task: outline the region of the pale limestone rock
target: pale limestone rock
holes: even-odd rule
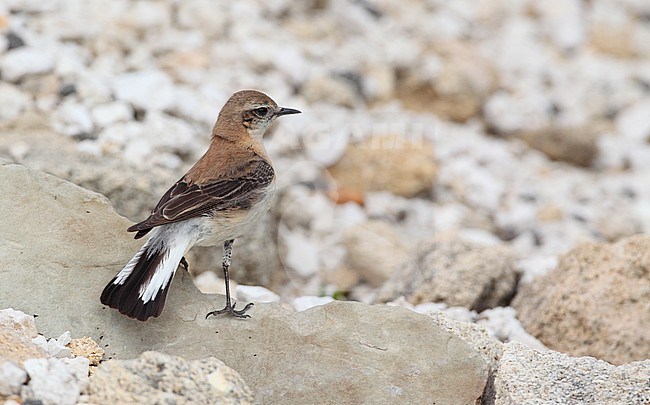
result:
[[[189,360],[157,352],[147,351],[135,360],[111,360],[103,363],[93,374],[88,390],[90,403],[168,403],[185,404],[198,403],[243,404],[250,404],[254,401],[251,391],[238,373],[216,358],[210,357],[199,360]]]
[[[493,403],[500,405],[509,405],[533,403],[568,403],[629,404],[644,404],[650,402],[650,360],[630,363],[616,367],[603,361],[588,357],[572,357],[552,351],[543,351],[531,350],[521,343],[509,343],[504,345],[504,349],[495,378]]]
[[[591,242],[580,245],[563,256],[555,269],[531,283],[523,285],[519,290],[513,304],[524,327],[549,348],[578,356],[590,355],[617,364],[650,358],[650,312],[647,307],[650,300],[650,280],[647,271],[650,265],[650,237],[639,235],[624,239],[613,244]]]
[[[403,401],[420,403],[434,400],[440,403],[473,403],[480,397],[487,378],[487,368],[480,354],[459,338],[435,325],[424,316],[405,309],[378,307],[349,302],[333,302],[299,312],[288,311],[277,304],[258,303],[249,311],[252,317],[244,321],[227,317],[205,318],[206,313],[223,305],[223,296],[202,295],[183,271],[177,272],[163,316],[144,323],[132,320],[100,304],[98,298],[104,286],[133,254],[139,243],[122,232],[131,222],[116,215],[105,198],[48,175],[5,163],[0,169],[0,192],[10,200],[19,200],[24,192],[31,196],[0,225],[0,240],[13,240],[12,245],[0,245],[0,256],[12,271],[11,283],[0,283],[0,307],[12,302],[20,310],[38,314],[37,325],[44,336],[55,336],[68,329],[74,336],[87,336],[102,342],[109,358],[132,358],[148,350],[163,350],[172,355],[184,356],[189,360],[216,356],[228,364],[235,364],[259,402],[293,401],[302,402],[318,397],[324,402],[341,402],[352,395],[372,402]],[[39,242],[29,229],[30,220],[48,224],[48,238]],[[27,283],[37,270],[41,276],[45,266],[50,283]],[[23,300],[28,286],[30,299]],[[71,398],[76,389],[68,391]]]
[[[397,271],[399,266],[405,264],[408,257],[408,251],[402,244],[399,236],[389,224],[375,219],[351,228],[345,232],[344,243],[347,250],[346,260],[350,269],[358,272],[361,277],[374,287],[381,287]]]

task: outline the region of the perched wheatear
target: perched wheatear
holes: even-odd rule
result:
[[[101,302],[132,318],[143,321],[161,314],[171,281],[179,263],[188,268],[183,255],[195,245],[208,247],[224,243],[223,268],[226,291],[226,304],[223,309],[210,312],[206,316],[226,313],[243,318],[250,317],[244,313],[254,304],[250,303],[241,310],[235,310],[235,303],[231,304],[228,273],[234,239],[246,233],[270,207],[275,181],[274,169],[262,141],[263,135],[276,118],[283,115],[301,113],[296,109],[278,107],[272,99],[259,91],[245,90],[233,94],[221,110],[212,132],[211,143],[207,151],[189,171],[164,194],[147,219],[128,228],[129,232],[136,232],[136,240],[150,232],[149,240],[103,290]]]

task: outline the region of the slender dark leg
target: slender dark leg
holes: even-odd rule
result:
[[[226,294],[226,304],[224,308],[220,310],[215,310],[210,312],[206,315],[206,319],[211,315],[219,315],[224,313],[228,313],[235,317],[242,318],[250,318],[250,315],[245,314],[253,305],[253,303],[249,303],[241,310],[235,310],[236,303],[231,303],[229,281],[229,267],[231,263],[232,247],[234,240],[229,240],[224,243],[224,252],[222,264],[224,274]]]
[[[186,257],[182,257],[180,261],[180,264],[185,270],[189,272],[189,265],[185,258]]]

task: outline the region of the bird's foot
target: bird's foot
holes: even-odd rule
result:
[[[249,303],[241,310],[235,310],[236,302],[230,305],[229,301],[224,308],[220,310],[216,310],[209,312],[206,316],[206,320],[210,315],[214,315],[214,316],[222,314],[227,313],[237,318],[250,318],[250,315],[244,314],[255,304]]]

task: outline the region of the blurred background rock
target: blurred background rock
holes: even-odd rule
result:
[[[567,257],[554,273],[559,257],[583,242],[609,243],[650,230],[650,3],[644,0],[458,1],[319,0],[292,2],[287,0],[220,2],[206,0],[76,1],[6,0],[0,4],[0,157],[48,172],[108,196],[118,211],[134,221],[143,219],[162,194],[205,150],[216,114],[230,94],[245,87],[268,92],[279,104],[301,109],[303,114],[274,128],[266,143],[279,175],[277,202],[268,217],[249,235],[236,242],[232,276],[241,284],[265,285],[287,301],[302,295],[324,295],[372,302],[406,298],[408,306],[434,302],[475,312],[509,304],[518,291],[540,296],[539,302],[519,296],[517,308],[534,318],[532,307],[570,305],[552,299],[546,284],[559,282],[561,269],[572,268]],[[220,269],[220,249],[195,248],[188,257],[193,274]],[[634,313],[638,325],[648,325],[650,290],[646,287],[615,310]],[[552,331],[525,323],[545,344],[571,352],[577,343],[553,345]],[[647,269],[635,284],[648,285],[648,255],[629,265]],[[608,358],[620,362],[648,355],[626,351]],[[593,313],[578,302],[570,311]],[[600,348],[577,353],[604,356]],[[582,247],[575,261],[594,250]],[[598,312],[602,322],[608,322],[607,310]],[[579,272],[566,289],[582,279]],[[638,242],[625,249],[642,249]]]

